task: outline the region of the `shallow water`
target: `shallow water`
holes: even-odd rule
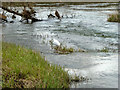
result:
[[[17,21],[21,20],[18,16],[14,23],[9,23],[3,24],[3,41],[11,42],[25,46],[41,52],[47,59],[50,63],[54,63],[63,66],[68,70],[69,70],[69,74],[76,74],[80,76],[84,76],[91,79],[87,81],[77,83],[73,83],[72,82],[71,87],[82,88],[117,88],[118,86],[118,52],[117,54],[118,48],[118,23],[111,22],[107,22],[108,14],[116,12],[116,10],[117,6],[111,6],[105,7],[99,8],[101,7],[94,7],[96,6],[100,6],[109,5],[109,3],[97,3],[93,4],[89,4],[71,5],[73,4],[68,5],[66,4],[58,8],[59,4],[55,6],[51,7],[48,6],[38,7],[35,8],[38,13],[37,13],[36,17],[41,19],[48,20],[46,21],[38,22],[31,24],[25,24]],[[79,48],[84,50],[88,52],[77,52],[65,55],[61,55],[54,53],[54,52],[49,43],[49,41],[53,39],[57,40],[64,45],[68,47],[72,47],[75,49],[79,49]],[[51,13],[54,14],[54,10],[58,10],[64,17],[61,21],[57,19],[47,19],[47,15]],[[103,50],[101,49],[106,48],[110,51],[108,52],[96,52],[99,50]],[[41,5],[43,4],[38,4]],[[50,4],[45,4],[48,5]]]

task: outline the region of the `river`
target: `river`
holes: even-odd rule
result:
[[[59,3],[39,3],[37,8],[36,6],[35,9],[37,13],[36,17],[42,19],[47,20],[47,21],[36,22],[32,24],[26,24],[19,22],[20,18],[18,15],[14,23],[7,23],[3,24],[2,30],[3,36],[3,41],[15,43],[34,50],[40,51],[46,58],[49,62],[63,66],[67,70],[69,74],[75,74],[79,76],[83,76],[89,78],[90,78],[90,80],[82,82],[74,83],[71,84],[71,87],[74,88],[117,88],[118,86],[118,32],[118,23],[111,22],[107,22],[108,15],[115,12],[117,8],[116,3],[79,3],[75,4]],[[54,53],[54,51],[51,47],[49,43],[50,39],[55,39],[64,45],[68,47],[71,47],[77,50],[79,48],[84,50],[87,52],[76,52],[69,54],[60,54]],[[47,19],[47,15],[51,13],[52,13],[53,15],[56,10],[58,10],[60,14],[64,16],[65,17],[60,20],[56,19]],[[98,52],[98,50],[104,50],[102,49],[107,48],[108,52]],[[17,8],[20,9],[20,7]]]

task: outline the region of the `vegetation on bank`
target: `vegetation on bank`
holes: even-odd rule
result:
[[[72,48],[68,48],[64,46],[56,46],[55,48],[54,46],[55,53],[62,54],[68,54],[74,52],[74,49]]]
[[[61,46],[56,46],[52,48],[55,50],[55,53],[62,54],[68,54],[76,52],[90,52],[85,50],[79,49],[75,50],[75,49],[71,47],[69,48],[70,47],[59,45]],[[103,48],[95,51],[96,52],[107,52],[105,53],[110,52],[115,52],[115,50],[114,49],[110,49],[106,47]]]
[[[85,51],[81,49],[75,50],[74,48],[70,47],[70,48],[66,46],[60,45],[61,46],[56,46],[52,48],[55,50],[55,53],[62,54],[69,54],[75,52],[85,52]]]
[[[120,16],[117,12],[116,14],[110,14],[108,20],[106,21],[111,22],[120,22]]]
[[[44,58],[40,56],[40,53],[34,51],[29,49],[26,49],[20,46],[16,46],[15,44],[5,43],[5,41],[2,45],[2,50],[3,52],[2,57],[3,55],[2,62],[2,87],[5,88],[69,88],[70,81],[68,73],[64,71],[62,67],[56,65],[50,64]]]

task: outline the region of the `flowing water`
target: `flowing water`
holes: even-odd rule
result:
[[[36,22],[32,24],[26,24],[19,22],[20,18],[18,15],[14,23],[7,23],[3,24],[2,32],[3,34],[3,41],[5,41],[15,43],[41,52],[47,59],[50,63],[58,64],[59,65],[64,66],[66,70],[68,70],[69,74],[75,74],[79,76],[83,76],[89,78],[90,78],[90,80],[82,82],[74,83],[71,84],[71,87],[82,88],[117,88],[118,86],[118,52],[117,54],[118,48],[118,23],[111,22],[107,22],[108,15],[115,12],[117,8],[116,3],[82,3],[78,4],[56,3],[58,4],[52,3],[49,3],[45,4],[36,4],[39,6],[34,8],[37,12],[36,18],[44,19],[46,21]],[[53,39],[54,39],[66,46],[71,47],[77,50],[79,48],[84,50],[88,52],[76,52],[69,54],[63,54],[61,55],[56,53],[55,54],[49,43],[49,41]],[[65,17],[60,20],[56,19],[49,19],[48,20],[47,15],[51,13],[54,14],[55,10],[58,10],[60,14],[64,16]],[[109,51],[107,52],[98,52],[98,50],[102,50],[105,48]],[[20,9],[19,6],[18,9]]]

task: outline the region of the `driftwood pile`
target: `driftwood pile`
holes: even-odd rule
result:
[[[38,21],[42,21],[39,19],[35,18],[35,13],[36,13],[33,8],[29,6],[28,8],[31,10],[27,10],[25,5],[24,8],[22,12],[15,11],[3,6],[0,6],[0,8],[1,8],[6,11],[10,13],[11,13],[15,14],[11,17],[14,18],[15,18],[15,15],[21,16],[22,18],[21,22],[25,20],[26,20],[28,24],[30,22],[28,22],[30,18],[32,22],[32,23]],[[6,20],[7,16],[6,17],[4,13],[3,13],[1,14],[0,15],[0,19],[6,21],[7,23],[7,18]]]
[[[35,17],[36,13],[36,12],[33,8],[33,6],[32,8],[29,4],[27,7],[25,5],[24,7],[22,11],[23,12],[20,12],[14,9],[14,10],[7,7],[1,6],[0,7],[2,9],[5,11],[6,11],[13,14],[12,17],[12,19],[16,18],[15,14],[16,15],[21,16],[22,19],[20,20],[21,22],[26,21],[28,24],[29,22],[29,18],[31,21],[31,23],[39,21],[44,21],[42,19],[38,19]],[[62,17],[63,19],[63,16],[60,16],[59,12],[56,10],[55,12],[55,16],[51,14],[48,15],[48,18],[55,18],[56,17],[61,20]],[[2,21],[9,22],[7,20],[7,16],[3,13],[1,14],[0,15],[0,20]],[[12,21],[11,22],[12,24]]]

